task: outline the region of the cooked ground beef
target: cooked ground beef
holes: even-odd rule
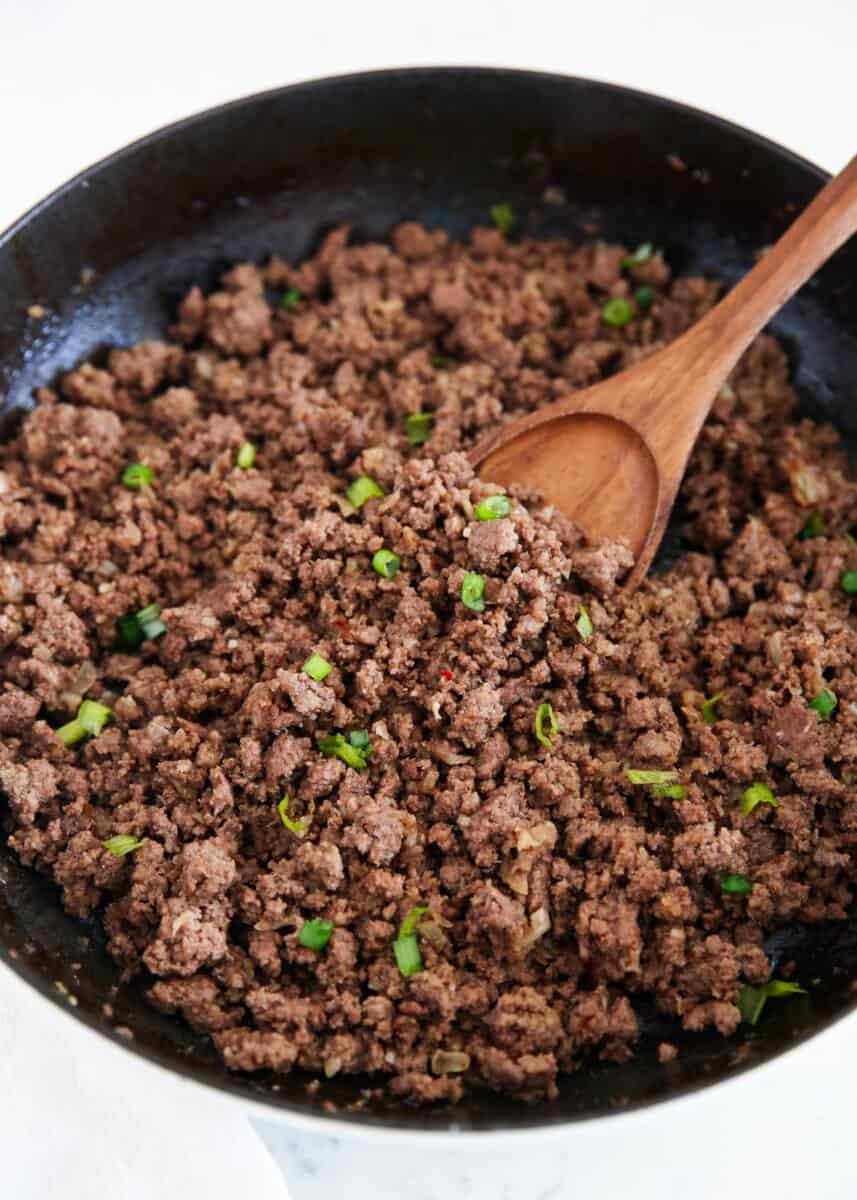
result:
[[[660,255],[628,272],[619,246],[507,240],[492,229],[476,228],[467,246],[408,223],[386,244],[351,246],[340,229],[303,265],[236,266],[213,295],[190,291],[166,342],[113,350],[104,366],[85,364],[39,396],[18,437],[0,451],[0,780],[9,842],[22,860],[56,879],[71,914],[101,913],[111,953],[159,1007],[210,1033],[230,1069],[375,1073],[398,1097],[448,1101],[474,1083],[528,1098],[545,1096],[588,1055],[625,1060],[639,1031],[633,998],[646,993],[688,1030],[736,1031],[740,989],[770,978],[762,940],[782,922],[843,918],[853,895],[857,833],[857,629],[838,579],[857,559],[848,531],[857,516],[857,493],[833,429],[795,419],[784,353],[769,336],[757,339],[718,398],[683,485],[691,551],[626,602],[616,591],[630,560],[621,545],[592,546],[533,493],[513,489],[510,515],[480,523],[474,507],[497,489],[474,478],[464,452],[492,427],[635,362],[694,322],[717,298],[717,284],[701,278],[673,280]],[[104,731],[66,748],[55,733],[86,697],[113,707]],[[168,632],[131,650],[117,643],[117,619],[157,603]],[[621,330],[602,321],[602,304],[645,282],[655,301]],[[414,935],[422,969],[403,975],[393,945],[413,907],[426,906]],[[366,730],[372,753],[349,748],[350,763],[321,753],[320,738]],[[671,794],[630,782],[627,768],[676,772]],[[467,609],[460,597],[465,572],[484,574],[484,611]],[[385,491],[354,510],[343,493],[362,474]],[[410,446],[404,420],[421,411],[435,414],[427,442]],[[551,704],[558,728],[549,746],[535,736],[534,715],[541,704]],[[333,933],[320,951],[298,937],[312,918],[332,922]],[[753,782],[767,784],[776,799],[742,815],[741,796]],[[129,491],[119,477],[135,461],[152,467],[152,486]],[[401,557],[399,572],[385,579],[370,564],[381,547]],[[824,687],[839,699],[830,721],[808,705]],[[102,844],[122,833],[142,843],[120,858]],[[321,681],[300,670],[314,652],[333,666]],[[752,880],[749,896],[721,891],[728,874]],[[254,467],[239,469],[235,455],[246,440],[258,446]],[[820,536],[800,537],[810,513],[824,515]]]

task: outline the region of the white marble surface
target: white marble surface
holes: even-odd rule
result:
[[[618,0],[592,5],[575,0],[436,0],[416,6],[390,0],[300,5],[282,0],[152,0],[132,8],[103,0],[0,0],[0,229],[72,173],[129,140],[178,117],[240,95],[304,78],[373,67],[446,62],[525,66],[611,79],[682,99],[749,125],[834,170],[855,151],[853,64],[857,35],[856,0],[724,0],[703,5],[692,0]],[[314,1200],[346,1194],[353,1200],[407,1197],[414,1200],[543,1200],[560,1197],[708,1200],[758,1195],[783,1200],[841,1200],[857,1192],[857,1157],[853,1152],[854,1079],[857,1075],[857,1018],[763,1070],[693,1099],[601,1127],[587,1127],[547,1141],[498,1140],[416,1145],[323,1137],[257,1121],[258,1130],[281,1166],[296,1200]],[[198,1180],[162,1194],[196,1200],[211,1194]],[[21,1134],[30,1155],[47,1142],[46,1131],[35,1124]],[[103,1200],[107,1193],[95,1190],[85,1200]],[[14,1102],[0,1087],[0,1106]]]

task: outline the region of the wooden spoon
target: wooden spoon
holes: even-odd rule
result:
[[[616,376],[512,422],[481,442],[469,455],[481,479],[507,485],[514,482],[537,486],[548,501],[576,521],[590,540],[626,538],[636,559],[625,586],[630,592],[644,576],[661,541],[693,444],[721,386],[746,348],[771,317],[857,229],[857,157],[825,187],[753,269],[704,318],[669,345]]]

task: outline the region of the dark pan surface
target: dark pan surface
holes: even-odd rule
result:
[[[277,253],[294,262],[307,254],[330,225],[350,220],[359,239],[384,237],[398,220],[412,217],[462,236],[500,199],[510,201],[535,235],[602,236],[661,244],[677,272],[702,271],[733,281],[823,183],[824,172],[748,132],[663,99],[584,80],[505,70],[434,68],[373,73],[305,84],[227,105],[151,136],[101,163],[59,190],[0,239],[0,417],[7,431],[36,386],[110,344],[127,344],[161,333],[177,299],[194,281],[208,287],[227,263]],[[808,996],[770,1009],[751,1039],[682,1034],[641,1006],[645,1032],[637,1059],[622,1066],[595,1065],[564,1081],[559,1100],[528,1107],[485,1094],[457,1108],[424,1112],[370,1102],[362,1111],[339,1119],[397,1129],[520,1129],[579,1120],[672,1097],[765,1060],[821,1028],[853,1007],[849,983],[857,973],[857,923],[783,931],[769,946],[777,962],[796,961],[798,979],[815,982]],[[352,1101],[368,1081],[332,1081],[312,1100],[298,1074],[278,1080],[229,1076],[204,1040],[146,1006],[137,987],[120,986],[96,924],[76,923],[61,912],[54,887],[17,864],[3,845],[0,849],[0,956],[37,988],[67,1006],[56,980],[80,999],[68,1012],[120,1040],[115,1024],[132,1029],[136,1051],[187,1076],[291,1112],[330,1118],[321,1100]],[[857,438],[857,339],[857,241],[846,247],[779,317],[774,327],[791,348],[797,386],[807,414],[832,420],[853,444]],[[656,1045],[665,1036],[681,1045],[680,1058],[665,1067],[656,1063]],[[547,184],[563,188],[568,201],[556,207],[541,202]],[[34,303],[47,309],[42,320],[27,315]],[[105,998],[114,1005],[112,1021],[101,1014]],[[95,272],[90,284],[80,283],[84,266]]]

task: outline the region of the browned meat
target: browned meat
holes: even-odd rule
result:
[[[832,431],[793,417],[785,354],[768,336],[753,343],[703,430],[684,485],[689,554],[621,604],[616,593],[632,560],[624,545],[592,545],[534,494],[510,487],[510,514],[479,521],[477,504],[500,489],[474,479],[464,453],[490,428],[627,365],[688,326],[717,296],[712,280],[672,278],[660,254],[629,270],[624,246],[505,240],[495,229],[476,229],[467,245],[408,222],[384,245],[348,245],[348,229],[334,230],[305,264],[237,265],[210,296],[194,287],[181,304],[171,338],[112,351],[104,368],[85,363],[48,391],[0,456],[0,811],[12,848],[58,884],[68,911],[84,917],[102,906],[109,949],[129,976],[141,976],[155,1005],[211,1035],[230,1070],[370,1072],[396,1095],[423,1103],[453,1102],[475,1083],[528,1099],[555,1095],[558,1076],[593,1055],[619,1062],[631,1055],[639,1029],[632,1002],[644,993],[686,1030],[736,1030],[740,987],[767,981],[766,936],[786,920],[841,919],[854,894],[857,817],[857,630],[839,576],[857,565],[849,530],[857,521],[857,489]],[[161,606],[166,635],[120,651],[115,621],[152,603]],[[105,729],[66,748],[54,734],[86,698],[113,708]],[[644,282],[657,292],[649,311],[619,330],[601,320],[601,304]],[[393,946],[412,908],[420,968],[403,974]],[[662,795],[625,775],[629,768],[675,771],[680,790]],[[344,495],[358,475],[371,475],[384,493],[355,508]],[[125,465],[149,464],[152,486],[132,491],[119,482]],[[762,782],[777,800],[742,815],[741,795]],[[484,608],[461,602],[465,572],[483,576]],[[432,413],[424,443],[408,442],[406,418]],[[333,926],[322,950],[300,933],[314,918]],[[103,844],[120,833],[143,843],[120,858]],[[382,548],[399,556],[398,572],[381,574],[371,563]],[[747,875],[752,894],[723,894],[724,876]],[[833,716],[808,706],[826,688],[838,698]],[[271,289],[299,288],[293,307],[272,304]],[[815,508],[824,516],[820,536],[798,536]],[[317,680],[301,668],[312,654],[330,665]],[[236,465],[246,441],[257,447],[252,467]],[[702,701],[722,692],[707,723]]]

